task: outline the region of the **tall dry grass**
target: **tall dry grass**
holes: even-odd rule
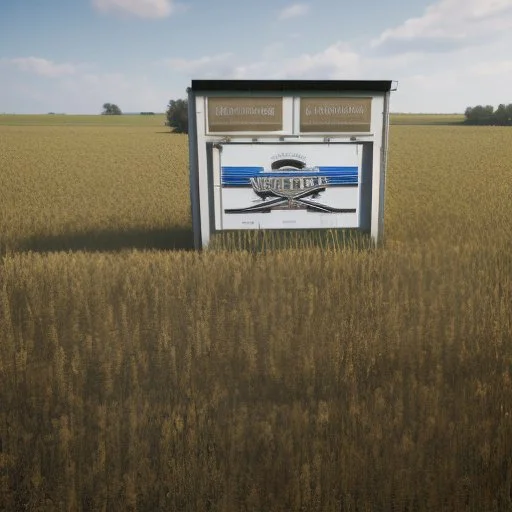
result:
[[[49,250],[123,248],[123,238],[128,242],[126,246],[144,247],[145,242],[149,248],[164,246],[162,230],[188,230],[190,208],[186,170],[188,163],[188,141],[185,135],[173,135],[150,116],[141,116],[141,125],[117,126],[104,116],[97,118],[105,121],[105,125],[81,124],[79,116],[73,125],[2,125],[0,115],[0,254],[20,250]],[[42,122],[54,118],[42,116]],[[33,116],[28,116],[33,124]],[[151,119],[155,124],[147,124]]]
[[[511,132],[501,128],[396,127],[392,131],[386,218],[386,245],[378,251],[364,246],[364,238],[329,232],[324,235],[225,234],[206,252],[129,250],[125,245],[88,245],[97,252],[53,251],[72,240],[72,230],[56,208],[45,229],[60,236],[59,246],[31,238],[31,221],[41,231],[36,209],[21,208],[28,217],[17,221],[12,206],[23,193],[34,193],[29,181],[4,193],[10,202],[9,235],[3,238],[8,248],[0,267],[0,507],[8,510],[441,511],[512,511],[512,373]],[[150,234],[153,221],[171,236],[188,228],[185,146],[180,164],[167,166],[154,159],[155,174],[145,170],[143,188],[160,198],[162,181],[174,179],[183,189],[168,187],[176,206],[159,205],[167,214],[157,214],[151,193],[127,195],[120,211],[132,210],[130,219],[115,216],[116,201],[75,220],[83,231],[100,229],[103,219],[121,232],[143,216]],[[108,135],[115,153],[138,138],[155,147],[149,128],[127,128],[125,133],[95,127],[97,140]],[[82,187],[82,205],[104,189],[99,185],[82,186],[78,175],[68,182],[62,179],[63,192]],[[90,155],[83,169],[115,157],[110,154]],[[133,153],[127,188],[142,164]],[[53,151],[67,168],[64,148],[56,146]],[[183,139],[167,137],[171,154]],[[0,176],[15,180],[2,164]]]

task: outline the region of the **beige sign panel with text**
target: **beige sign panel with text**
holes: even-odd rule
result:
[[[369,132],[371,125],[371,98],[364,98],[302,97],[300,107],[300,132]]]
[[[248,132],[271,131],[281,131],[283,128],[283,101],[282,97],[208,97],[208,132]]]

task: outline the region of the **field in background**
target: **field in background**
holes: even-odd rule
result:
[[[184,230],[190,231],[187,166],[188,162],[188,139],[182,135],[171,135],[160,116],[20,116],[0,116],[0,168],[2,183],[0,190],[0,254],[8,250],[33,250],[37,251],[79,249],[166,248],[191,245]],[[74,120],[71,125],[65,124],[69,119]],[[2,125],[2,119],[7,120],[8,125]]]
[[[28,115],[0,114],[0,126],[28,126],[32,125],[37,126],[75,125],[120,126],[124,126],[128,125],[137,126],[155,126],[159,125],[164,126],[166,121],[166,114],[156,114],[151,116],[132,114],[118,116],[80,115],[67,115],[63,114],[41,115]],[[392,113],[390,117],[391,124],[440,125],[461,124],[465,119],[463,114],[394,114]]]
[[[0,114],[0,126],[69,126],[92,125],[100,126],[104,127],[109,126],[136,126],[140,127],[145,126],[160,126],[165,129],[166,116],[164,114],[146,115],[108,115],[103,116],[97,115],[73,115],[59,114],[37,115]]]
[[[391,125],[459,125],[464,122],[465,118],[464,114],[390,114],[390,121]]]
[[[66,124],[51,115],[15,123],[0,115],[0,495],[0,509],[48,510],[407,511],[508,511],[512,503],[512,129],[442,125],[391,126],[384,248],[364,248],[364,240],[331,231],[324,236],[247,233],[217,237],[210,252],[191,252],[186,136],[169,134],[157,116],[98,117]]]

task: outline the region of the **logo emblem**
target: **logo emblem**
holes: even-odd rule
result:
[[[226,209],[224,213],[267,213],[273,210],[306,210],[310,212],[337,213],[355,213],[355,209],[342,209],[323,204],[317,200],[326,189],[335,186],[358,186],[358,180],[357,167],[307,167],[305,158],[297,154],[291,155],[278,155],[274,157],[269,169],[253,167],[222,167],[222,178],[223,186],[250,186],[258,198],[256,204],[244,208]]]

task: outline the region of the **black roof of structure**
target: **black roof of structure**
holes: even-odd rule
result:
[[[230,80],[226,79],[220,80],[204,80],[198,79],[192,81],[191,91],[238,91],[242,92],[261,91],[280,91],[284,92],[293,91],[361,91],[386,92],[391,90],[392,86],[392,80]]]

